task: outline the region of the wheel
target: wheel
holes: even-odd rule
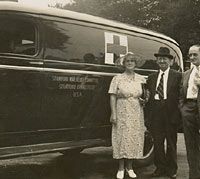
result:
[[[152,163],[153,162],[154,154],[154,150],[153,139],[151,133],[148,131],[146,131],[145,134],[144,150],[144,156],[140,159],[134,159],[133,164],[134,166],[139,167],[143,167],[148,165]]]

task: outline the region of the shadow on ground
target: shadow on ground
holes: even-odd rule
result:
[[[28,157],[23,157],[15,159],[5,160],[0,161],[0,175],[2,179],[111,179],[115,178],[115,176],[117,169],[117,162],[112,159],[112,152],[111,148],[106,148],[101,147],[83,151],[80,155],[74,155],[66,154],[68,155],[63,155],[59,153]],[[141,175],[142,179],[149,178],[149,173],[144,171],[144,168]],[[135,170],[140,172],[140,169]]]
[[[16,163],[12,161],[11,160],[6,162],[6,165],[1,165],[0,168],[0,175],[2,179],[79,179],[81,174],[80,170],[75,169],[80,168],[80,164],[81,164],[80,160],[80,156],[75,156],[77,157],[71,156],[72,157],[68,156],[67,157],[58,154],[58,156],[53,158],[52,160],[47,160],[46,162],[46,158],[37,158],[41,156],[39,156],[32,158],[28,162],[28,158],[22,158],[25,160],[21,161],[21,160]],[[47,158],[51,157],[48,155],[46,155]],[[43,159],[44,163],[42,161]]]
[[[0,161],[0,178],[3,179],[114,179],[116,174],[117,168],[117,161],[112,159],[112,151],[110,147],[98,147],[85,150],[78,155],[73,155],[69,154],[65,155],[58,153],[49,154],[27,157],[22,157],[14,159]],[[178,141],[178,175],[177,179],[188,179],[188,166],[186,158],[186,153],[184,144],[183,135],[181,134]],[[155,168],[153,164],[145,167],[138,168],[134,168],[138,176],[137,179],[149,179],[151,175]],[[158,179],[167,179],[167,177],[162,177]],[[125,178],[128,179],[128,177]]]

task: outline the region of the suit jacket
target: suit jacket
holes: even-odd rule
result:
[[[188,88],[188,83],[192,70],[193,69],[190,69],[185,72],[184,71],[182,81],[181,83],[180,96],[179,103],[181,109],[182,107],[186,101],[187,90]],[[199,89],[197,99],[198,111],[200,115],[200,87]],[[198,118],[199,127],[200,129],[200,118]],[[182,113],[185,113],[183,112],[185,111],[181,110]]]
[[[183,73],[183,76],[181,86],[181,91],[180,102],[181,106],[186,100],[186,98],[188,86],[189,79],[192,71],[192,69],[191,69],[187,70],[187,71]],[[200,105],[200,93],[198,93],[198,95],[197,100]]]
[[[187,70],[185,73],[184,71],[181,84],[181,88],[180,91],[181,89],[180,94],[180,100],[179,101],[181,107],[184,103],[185,103],[186,99],[187,92],[189,79],[190,77],[190,75],[192,71],[192,69]]]
[[[166,109],[168,116],[167,116],[169,120],[167,120],[171,123],[177,124],[181,123],[181,121],[180,112],[178,107],[179,101],[180,91],[182,75],[180,72],[170,69],[167,83],[167,92]],[[154,106],[155,101],[154,99],[156,88],[157,79],[159,74],[159,72],[155,72],[157,73],[150,74],[147,81],[147,87],[150,93],[150,97],[148,102],[146,111],[148,112],[148,123],[151,123],[154,109],[155,104]]]

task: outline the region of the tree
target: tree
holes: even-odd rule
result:
[[[156,10],[160,11],[158,13],[160,18],[159,23],[159,27],[156,29],[154,28],[155,23],[149,24],[148,28],[156,30],[163,33],[173,38],[179,43],[183,53],[184,59],[188,58],[187,57],[187,53],[189,46],[200,43],[200,16],[199,12],[200,2],[199,0],[182,0],[170,2],[170,1],[166,2],[165,0],[160,0]]]
[[[131,24],[143,27],[163,33],[175,39],[179,43],[181,48],[183,52],[184,57],[186,58],[187,53],[189,46],[193,44],[200,43],[200,14],[199,10],[200,6],[200,0],[74,0],[74,4],[64,6],[64,9],[67,9],[102,17],[109,19]]]

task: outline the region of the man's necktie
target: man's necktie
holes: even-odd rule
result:
[[[164,99],[164,95],[163,86],[163,79],[164,73],[162,73],[161,76],[159,84],[156,90],[156,92],[159,96],[159,99]]]

